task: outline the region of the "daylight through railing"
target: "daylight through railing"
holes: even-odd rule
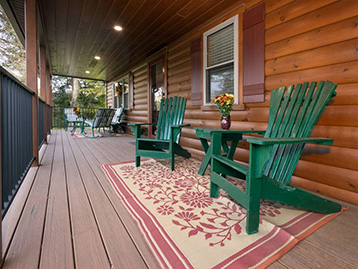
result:
[[[1,106],[0,110],[1,128],[0,132],[1,140],[1,166],[2,188],[2,210],[6,209],[21,183],[33,161],[32,136],[32,92],[2,68],[0,68],[0,84]]]

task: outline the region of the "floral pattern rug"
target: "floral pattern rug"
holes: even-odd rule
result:
[[[74,134],[71,136],[74,138],[79,139],[88,138],[82,134],[80,129],[76,129]],[[92,130],[88,128],[86,129],[85,130],[85,131],[88,136],[92,136]],[[95,129],[94,131],[94,135],[97,136],[102,137],[106,137],[102,135]],[[125,134],[116,133],[115,137],[125,136]]]
[[[134,162],[107,164],[101,165],[107,177],[110,181],[119,198],[137,222],[155,256],[160,264],[164,268],[262,268],[267,266],[283,255],[299,241],[339,214],[325,215],[300,210],[296,208],[273,202],[263,200],[261,205],[259,233],[248,236],[245,231],[246,223],[246,209],[230,200],[223,191],[219,197],[214,199],[209,197],[210,174],[208,170],[203,176],[197,174],[201,161],[194,158],[187,159],[181,158],[176,158],[175,171],[170,171],[169,162],[150,159],[141,162],[141,167],[135,168]],[[244,188],[245,182],[240,180],[232,182],[240,188]]]

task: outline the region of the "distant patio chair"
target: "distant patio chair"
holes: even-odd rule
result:
[[[77,115],[73,112],[73,108],[64,108],[64,129],[67,131],[69,124],[72,123],[77,120]]]
[[[124,109],[122,106],[121,108],[117,108],[112,120],[111,124],[113,132],[117,132],[119,129],[119,132],[123,133],[124,131],[123,127],[121,123],[121,119],[124,113]]]
[[[106,133],[105,128],[109,128],[113,117],[115,112],[114,109],[98,109],[96,114],[93,120],[84,120],[83,126],[81,134],[89,138],[96,138],[100,136],[95,134],[95,129],[97,129],[98,133],[102,135],[109,136],[113,136],[112,132],[108,129],[108,134]],[[91,131],[92,135],[90,136],[86,134],[84,126],[88,126],[91,127]],[[101,132],[100,128],[102,128],[104,132]]]

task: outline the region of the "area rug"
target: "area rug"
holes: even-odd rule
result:
[[[88,138],[82,134],[80,129],[76,129],[75,133],[71,136],[76,139],[79,139]],[[86,134],[89,136],[93,135],[92,134],[92,130],[90,129],[85,129]],[[96,130],[94,130],[94,135],[96,136],[103,137],[107,137],[102,135]],[[125,136],[125,134],[122,134],[116,133],[115,137]]]
[[[149,159],[142,161],[141,166],[135,169],[135,161],[101,165],[106,175],[122,203],[137,222],[154,255],[163,268],[264,268],[279,258],[301,240],[339,214],[325,215],[304,211],[288,206],[263,200],[261,207],[259,233],[248,236],[245,231],[246,223],[246,210],[233,202],[223,193],[217,198],[213,199],[209,197],[209,187],[210,176],[207,171],[202,177],[197,174],[201,162],[195,158],[185,159],[176,157],[175,171],[170,171],[169,163]],[[241,182],[235,182],[239,188],[245,185]]]

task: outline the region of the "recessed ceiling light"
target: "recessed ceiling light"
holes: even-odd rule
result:
[[[96,60],[100,60],[102,58],[100,56],[96,56],[94,57]]]
[[[121,26],[117,25],[115,25],[114,28],[116,31],[122,31],[123,29]]]
[[[84,72],[88,74],[91,72],[87,70],[87,71]]]

